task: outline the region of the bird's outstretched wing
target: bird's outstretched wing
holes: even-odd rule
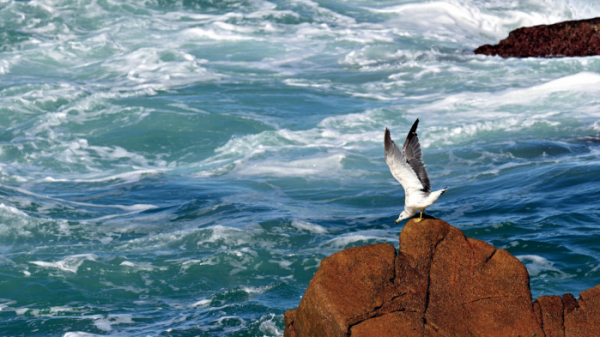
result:
[[[405,195],[418,190],[422,190],[424,186],[421,182],[417,174],[409,163],[404,153],[400,151],[400,150],[391,138],[389,130],[386,127],[384,141],[386,163],[387,163],[393,176],[398,180],[405,190]]]
[[[417,132],[416,132],[419,120],[417,119],[414,123],[410,130],[408,134],[405,142],[403,146],[402,152],[411,168],[416,174],[418,178],[423,186],[422,190],[425,192],[431,192],[431,185],[426,171],[425,166],[422,160],[422,154]]]

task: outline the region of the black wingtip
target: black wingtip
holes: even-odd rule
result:
[[[389,149],[392,141],[391,138],[389,129],[386,127],[385,131],[384,140],[384,148],[387,153]]]
[[[416,135],[417,126],[418,128],[419,119],[417,118],[415,122],[413,124],[409,132],[409,134],[413,134],[414,132]]]
[[[416,132],[418,125],[419,121],[418,117],[415,122],[413,124],[410,130],[407,135],[402,151],[406,151],[407,145],[412,142],[412,139],[416,137],[418,137]]]

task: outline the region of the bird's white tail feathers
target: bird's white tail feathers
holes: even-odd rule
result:
[[[445,193],[448,187],[446,187],[442,189],[437,191],[431,192],[429,196],[431,203],[435,202],[439,197],[440,196]]]

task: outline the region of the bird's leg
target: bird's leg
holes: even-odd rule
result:
[[[420,217],[418,219],[414,219],[414,222],[418,222],[417,223],[422,221],[423,220],[422,215],[423,217],[423,211],[420,211]]]

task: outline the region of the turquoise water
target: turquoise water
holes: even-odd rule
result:
[[[473,55],[472,48],[504,38],[512,28],[600,16],[600,5],[594,1],[542,0],[510,1],[461,0],[427,1],[302,0],[146,1],[0,0],[0,336],[282,336],[284,311],[296,307],[322,259],[344,248],[379,242],[396,243],[403,224],[393,225],[404,203],[404,192],[386,168],[383,151],[383,130],[388,127],[399,144],[416,118],[420,118],[419,133],[433,188],[450,188],[427,212],[463,230],[470,237],[485,240],[516,255],[529,268],[533,296],[579,292],[600,283],[600,58],[540,59],[506,59]]]

